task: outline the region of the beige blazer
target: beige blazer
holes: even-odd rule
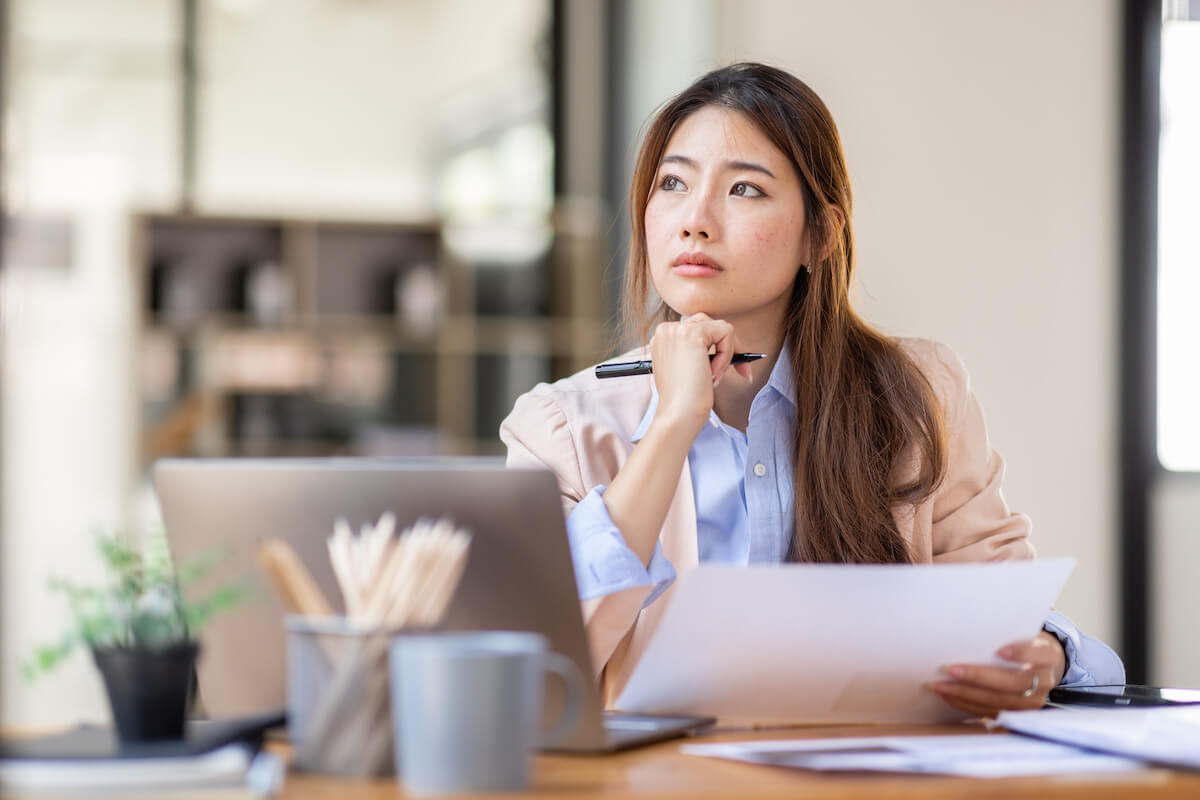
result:
[[[970,390],[968,374],[957,356],[946,346],[925,340],[900,340],[905,349],[927,377],[942,404],[948,439],[948,464],[945,478],[933,496],[915,508],[899,509],[895,514],[899,530],[920,562],[965,562],[1033,558],[1030,518],[1010,512],[1002,496],[1003,460],[990,448],[981,407]],[[593,487],[610,484],[634,448],[630,438],[647,411],[651,398],[651,375],[598,381],[590,368],[553,384],[541,384],[519,398],[499,432],[508,449],[508,466],[548,468],[556,474],[566,515]],[[674,594],[670,587],[646,608],[642,607],[652,587],[637,587],[582,602],[590,647],[607,707],[613,705],[650,640]],[[685,463],[660,534],[662,551],[681,578],[698,563],[696,511],[689,466]],[[619,360],[633,360],[636,352]]]

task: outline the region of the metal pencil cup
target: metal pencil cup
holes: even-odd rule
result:
[[[300,770],[353,777],[389,776],[395,773],[393,734],[390,716],[388,641],[397,632],[378,627],[362,627],[342,617],[322,618],[288,615],[285,621],[287,633],[288,713],[289,734],[294,748],[294,765]]]

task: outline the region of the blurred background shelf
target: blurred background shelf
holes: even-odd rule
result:
[[[139,286],[142,456],[144,466],[163,456],[213,456],[501,454],[496,430],[517,396],[538,382],[560,378],[599,360],[606,346],[603,315],[598,294],[577,289],[598,283],[598,248],[580,242],[580,224],[551,237],[550,247],[506,261],[490,253],[480,260],[456,250],[450,240],[469,241],[479,232],[429,222],[396,224],[295,219],[148,214],[134,218],[134,283]]]

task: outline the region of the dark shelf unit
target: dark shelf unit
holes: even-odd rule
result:
[[[554,379],[596,362],[604,351],[597,240],[581,241],[578,222],[558,234],[548,254],[534,263],[501,270],[489,263],[468,263],[450,253],[439,222],[398,223],[150,214],[134,217],[133,260],[142,316],[139,343],[143,381],[140,405],[143,465],[163,456],[501,454],[496,428],[517,395],[538,381]]]

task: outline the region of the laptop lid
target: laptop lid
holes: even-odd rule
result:
[[[420,517],[448,516],[473,534],[468,563],[442,626],[447,630],[523,629],[546,635],[553,649],[574,660],[587,681],[594,678],[556,481],[550,471],[506,470],[498,459],[422,458],[418,459],[167,459],[154,464],[154,480],[172,552],[177,561],[224,546],[231,554],[212,581],[242,579],[251,587],[252,599],[229,614],[214,619],[203,632],[198,677],[203,704],[214,717],[278,710],[286,705],[286,660],[283,610],[254,565],[257,545],[269,537],[279,537],[294,548],[336,610],[343,606],[325,547],[336,519],[344,516],[355,530],[391,510],[401,531]],[[586,692],[583,718],[565,749],[602,749],[605,745],[599,692]],[[546,715],[556,717],[564,692],[557,681],[547,681]]]

